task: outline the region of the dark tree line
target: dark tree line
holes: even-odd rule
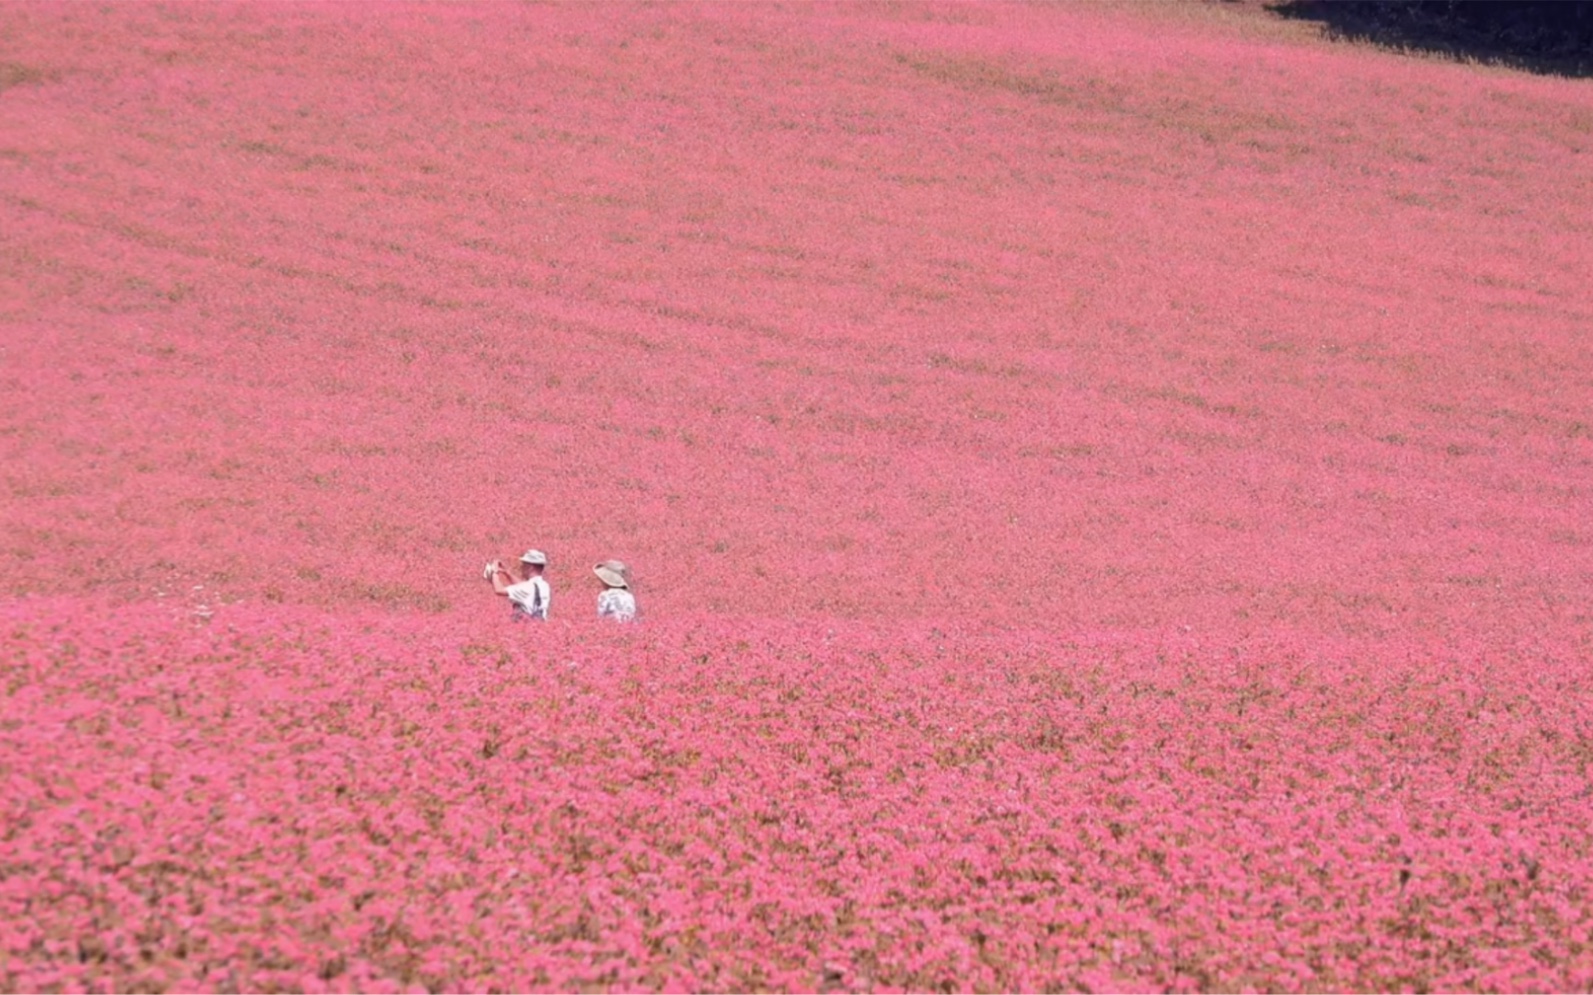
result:
[[[1271,8],[1284,16],[1323,22],[1335,36],[1405,49],[1440,53],[1506,64],[1533,71],[1580,76],[1593,75],[1593,0],[1284,0]]]

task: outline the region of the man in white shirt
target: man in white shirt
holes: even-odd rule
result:
[[[543,576],[547,563],[546,554],[533,548],[520,557],[521,573],[519,578],[504,567],[500,561],[493,561],[484,567],[484,574],[492,583],[496,593],[505,595],[510,599],[514,618],[520,620],[547,620],[551,601],[551,587]]]

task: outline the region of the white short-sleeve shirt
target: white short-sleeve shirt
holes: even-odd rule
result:
[[[509,598],[516,614],[542,620],[547,619],[551,598],[551,588],[545,578],[538,576],[525,581],[509,586],[505,592]]]
[[[636,602],[633,594],[624,588],[608,588],[599,594],[597,601],[597,614],[601,617],[611,617],[618,621],[632,621],[636,615]]]

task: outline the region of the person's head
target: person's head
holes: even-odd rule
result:
[[[629,588],[630,584],[628,567],[622,562],[617,560],[608,560],[594,566],[593,571],[606,588]]]
[[[540,575],[544,572],[547,562],[546,556],[541,550],[530,549],[520,559],[521,567],[523,575],[528,578]]]

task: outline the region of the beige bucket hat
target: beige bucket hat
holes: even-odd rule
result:
[[[608,560],[594,566],[593,571],[608,587],[629,588],[628,568],[622,561],[614,560]]]

